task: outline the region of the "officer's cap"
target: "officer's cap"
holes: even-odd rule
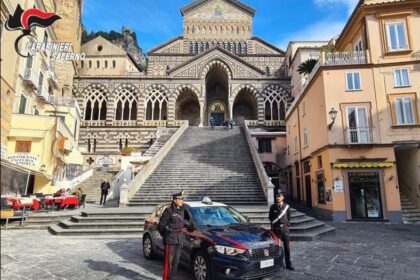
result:
[[[183,199],[184,193],[183,189],[181,192],[173,194],[172,196],[174,201],[175,198],[176,199]]]
[[[276,197],[283,196],[281,197],[285,197],[285,196],[284,192],[278,192],[276,195]]]

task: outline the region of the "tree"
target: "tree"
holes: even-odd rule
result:
[[[318,61],[318,59],[314,59],[312,58],[305,61],[300,64],[297,70],[299,73],[300,74],[310,74]]]

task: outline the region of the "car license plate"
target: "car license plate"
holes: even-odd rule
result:
[[[274,259],[268,259],[270,260],[265,260],[260,262],[260,268],[264,268],[273,266],[274,264]]]

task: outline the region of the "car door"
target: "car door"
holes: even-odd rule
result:
[[[186,229],[183,235],[183,245],[181,255],[181,261],[187,265],[191,264],[191,252],[195,245],[196,246],[197,246],[197,242],[199,242],[199,238],[195,237],[197,234],[196,228],[195,230],[191,232],[187,230]],[[190,211],[186,208],[184,219],[184,226],[187,227],[191,222],[193,225],[193,220]]]
[[[163,254],[164,253],[164,249],[163,238],[160,234],[157,229],[157,225],[164,211],[168,206],[169,205],[163,205],[165,206],[158,207],[156,211],[156,223],[151,232],[153,241],[157,250],[158,251]]]

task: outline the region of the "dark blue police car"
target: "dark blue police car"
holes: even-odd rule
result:
[[[196,280],[223,279],[258,279],[275,274],[281,268],[283,261],[283,249],[280,241],[274,233],[251,223],[235,209],[224,204],[213,202],[209,198],[205,198],[201,202],[184,202],[185,210],[185,234],[180,263],[191,270]],[[143,239],[143,253],[146,259],[152,259],[158,255],[163,256],[164,249],[162,237],[157,230],[159,219],[165,209],[170,204],[157,206],[152,215],[145,220]]]

